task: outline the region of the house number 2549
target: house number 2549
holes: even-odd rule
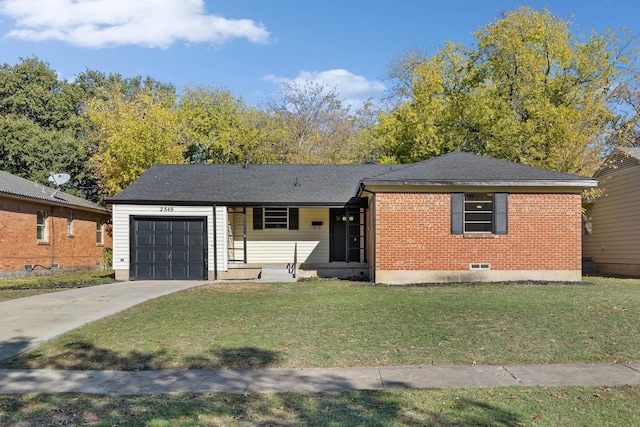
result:
[[[160,207],[160,211],[163,212],[173,212],[173,207]]]

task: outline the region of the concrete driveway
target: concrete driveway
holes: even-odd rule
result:
[[[136,281],[134,282],[124,282],[80,288],[0,302],[0,313],[2,325],[0,329],[0,361],[11,358],[35,347],[55,337],[85,324],[116,313],[142,302],[181,290],[206,284],[206,281]]]

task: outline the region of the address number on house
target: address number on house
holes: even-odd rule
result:
[[[173,207],[166,207],[162,206],[161,208],[160,206],[160,212],[173,212]]]

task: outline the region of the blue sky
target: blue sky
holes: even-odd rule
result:
[[[539,10],[546,6],[553,14],[574,22],[574,30],[582,29],[603,32],[607,27],[631,29],[636,36],[640,30],[640,3],[636,0],[567,0],[563,1],[465,0],[397,0],[393,2],[376,0],[49,0],[0,0],[0,63],[15,64],[20,58],[35,56],[46,62],[63,78],[70,80],[86,69],[120,74],[125,77],[150,76],[180,88],[187,84],[224,86],[249,104],[258,105],[278,90],[281,81],[313,81],[335,89],[350,106],[370,98],[379,99],[391,83],[385,78],[389,63],[396,56],[415,47],[432,53],[449,40],[471,45],[475,40],[470,34],[499,18],[501,13],[525,5]]]

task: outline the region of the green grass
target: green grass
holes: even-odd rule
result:
[[[196,288],[153,300],[66,334],[2,366],[6,368],[116,369],[313,367],[416,365],[599,362],[613,363],[640,361],[640,280],[594,278],[582,284],[487,284],[402,287],[343,282],[313,282],[286,284],[215,284]]]
[[[27,277],[4,279],[0,279],[0,301],[2,301],[30,296],[72,288],[97,285],[115,282],[114,271],[100,271],[94,272],[74,274],[64,274],[48,276],[39,276]]]
[[[293,284],[245,284],[209,285],[158,298],[64,335],[3,367],[122,369],[351,366],[425,364],[599,362],[624,362],[640,360],[640,280],[589,278],[582,284],[491,284],[395,287],[343,282],[313,282]],[[304,394],[248,394],[218,393],[124,396],[69,393],[53,394],[3,395],[0,399],[0,425],[15,426],[49,425],[140,426],[389,426],[633,426],[640,425],[640,386],[618,387],[507,387],[472,389],[394,390]]]
[[[9,289],[41,289],[78,287],[92,285],[111,283],[115,281],[114,272],[110,270],[106,271],[98,271],[82,273],[38,276],[0,279],[0,290]]]
[[[365,391],[342,393],[293,394],[253,394],[249,395],[221,393],[151,395],[139,396],[111,396],[67,393],[63,394],[5,395],[0,400],[0,425],[9,426],[64,425],[122,426],[246,426],[252,423],[257,426],[512,426],[640,426],[640,413],[637,409],[640,398],[640,387],[624,387],[520,388]]]

